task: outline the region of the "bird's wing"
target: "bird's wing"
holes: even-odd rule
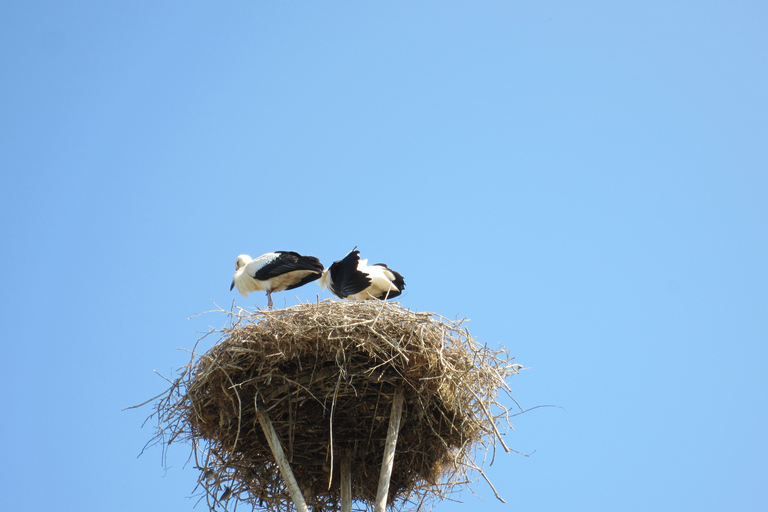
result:
[[[315,257],[298,255],[298,253],[286,251],[278,251],[273,253],[269,253],[254,260],[246,266],[246,272],[256,280],[268,280],[287,273],[297,271],[308,271],[312,274],[316,274],[315,279],[320,277],[323,267],[319,260]]]
[[[359,255],[359,251],[353,250],[343,259],[333,263],[330,269],[331,281],[334,288],[334,293],[342,298],[361,292],[370,286],[371,282],[367,274],[358,270]]]
[[[378,263],[369,267],[370,277],[371,277],[374,289],[371,292],[376,299],[391,299],[400,295],[405,285],[404,280],[398,272],[388,268],[385,264]]]
[[[385,264],[381,263],[377,263],[376,266],[380,266],[386,269],[385,273],[392,283],[401,293],[405,286],[404,279],[402,275],[386,266]],[[391,293],[389,297],[392,297]]]

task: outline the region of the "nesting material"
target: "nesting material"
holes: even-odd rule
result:
[[[422,504],[447,497],[470,482],[473,471],[484,475],[474,456],[503,445],[502,433],[508,429],[508,412],[498,399],[509,392],[505,379],[520,369],[504,350],[491,350],[475,342],[461,322],[451,322],[431,313],[412,312],[395,303],[375,301],[324,301],[275,310],[231,313],[231,327],[212,331],[222,339],[205,354],[195,354],[170,389],[155,402],[158,421],[158,439],[163,443],[190,441],[204,496],[211,508],[251,505],[254,509],[293,510],[291,499],[255,413],[255,406],[268,414],[308,505],[315,510],[339,510],[342,464],[351,464],[352,497],[359,507],[371,508],[375,499],[393,397],[398,386],[404,390],[404,403],[389,490],[389,505]]]

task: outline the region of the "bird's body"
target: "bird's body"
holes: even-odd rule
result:
[[[381,300],[394,298],[400,295],[405,286],[403,277],[397,272],[388,268],[385,264],[378,263],[373,265],[368,265],[368,259],[360,260],[358,251],[354,248],[344,259],[334,262],[329,268],[324,271],[320,280],[320,286],[326,288],[338,297],[350,300],[380,299]]]
[[[253,260],[249,255],[238,255],[235,267],[236,269],[230,290],[236,287],[242,296],[247,297],[249,293],[257,291],[266,291],[270,308],[274,305],[270,294],[274,292],[293,289],[320,278],[323,271],[323,266],[317,258],[309,256],[303,256],[297,253],[288,251],[278,251],[267,253]]]

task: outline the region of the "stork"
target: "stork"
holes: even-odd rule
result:
[[[405,286],[404,278],[397,272],[388,268],[385,264],[379,263],[372,265],[368,265],[368,259],[360,260],[359,251],[355,248],[343,259],[335,262],[323,272],[319,282],[320,286],[324,287],[340,298],[352,300],[381,299],[380,300],[395,298],[400,295]]]
[[[274,292],[293,289],[320,278],[324,267],[316,257],[308,256],[303,256],[295,252],[285,251],[277,251],[264,254],[256,259],[244,254],[238,256],[235,265],[235,271],[230,291],[236,286],[240,294],[246,298],[250,292],[261,291],[266,291],[269,309],[273,307],[271,295]]]

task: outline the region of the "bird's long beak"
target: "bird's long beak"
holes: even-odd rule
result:
[[[235,282],[233,278],[233,280],[230,288],[230,291],[232,291],[235,286]]]

